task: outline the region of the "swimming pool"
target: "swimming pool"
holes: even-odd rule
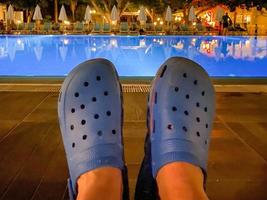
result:
[[[65,76],[75,66],[81,62],[92,58],[103,57],[112,61],[115,65],[120,76],[141,77],[147,77],[154,76],[159,66],[168,58],[174,56],[183,56],[191,59],[203,66],[212,77],[267,77],[267,37],[259,37],[256,39],[253,37],[194,36],[105,36],[101,35],[97,36],[87,35],[89,36],[65,35],[56,36],[48,35],[2,35],[0,38],[0,76]]]

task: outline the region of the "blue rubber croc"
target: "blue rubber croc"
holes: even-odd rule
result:
[[[124,160],[122,133],[123,114],[122,103],[122,93],[121,88],[115,68],[111,62],[105,59],[93,59],[80,64],[76,68],[71,71],[64,81],[60,93],[58,105],[58,113],[61,132],[65,149],[70,176],[68,182],[70,198],[75,199],[77,195],[77,187],[76,182],[80,175],[94,169],[107,166],[121,169],[123,174],[124,194],[124,199],[127,199],[128,193],[127,168],[125,167]]]
[[[163,64],[158,71],[153,83],[149,99],[149,109],[150,117],[149,124],[151,148],[152,175],[155,179],[160,168],[169,163],[180,161],[190,163],[201,168],[205,177],[206,177],[209,144],[215,110],[215,92],[211,81],[205,70],[199,65],[191,60],[180,57],[172,57]]]

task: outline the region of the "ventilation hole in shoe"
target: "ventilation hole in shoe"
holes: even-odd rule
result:
[[[97,76],[96,79],[98,81],[102,80],[101,79],[101,76]]]
[[[179,87],[175,87],[174,91],[175,89],[175,92],[177,92],[179,91]]]
[[[98,131],[97,134],[98,136],[102,136],[102,131]]]
[[[87,87],[88,87],[89,83],[88,82],[84,82],[84,86]]]
[[[168,124],[167,128],[170,130],[172,130],[173,129],[173,125],[172,124]]]
[[[157,104],[157,92],[155,92],[154,103]]]
[[[183,114],[188,115],[189,114],[187,110],[183,112],[185,113]]]
[[[106,96],[108,96],[108,91],[105,91],[104,94]]]
[[[200,134],[197,130],[196,134],[199,138],[200,136]]]
[[[194,85],[197,85],[198,81],[196,79],[194,82]]]
[[[81,123],[83,125],[87,124],[86,123],[86,120],[82,120]]]
[[[75,97],[79,97],[79,93],[77,91],[74,95]]]
[[[155,120],[153,120],[153,133],[155,133]]]
[[[172,112],[173,110],[174,112],[178,110],[177,109],[174,105],[172,108]]]
[[[185,72],[183,75],[184,78],[187,78],[187,74]]]
[[[196,107],[200,107],[200,103],[198,101],[196,104]]]
[[[97,115],[96,113],[94,116],[95,119],[98,119],[99,117],[98,113]]]
[[[202,91],[201,95],[202,94],[203,97],[205,95],[205,91]]]
[[[71,113],[75,113],[75,108],[72,108],[71,111]]]
[[[112,115],[111,114],[111,111],[107,111],[106,114],[108,116]]]
[[[76,147],[75,146],[75,143],[72,143],[72,148]]]
[[[205,140],[205,145],[207,145],[207,140]]]
[[[92,99],[93,102],[96,102],[97,100],[96,96],[95,98],[94,96]]]
[[[189,99],[190,97],[188,93],[186,96],[186,99]]]
[[[187,132],[187,129],[184,125],[182,128],[184,132]]]
[[[160,78],[162,78],[163,77],[165,72],[167,68],[167,65],[165,65],[161,73]]]
[[[114,135],[116,134],[116,130],[114,128],[112,131],[113,136]]]
[[[208,128],[208,124],[206,124],[205,127]]]
[[[85,107],[84,103],[83,105],[82,103],[80,106],[81,109],[84,109]]]
[[[204,111],[207,112],[207,107],[206,108],[205,106]]]
[[[83,135],[82,139],[85,140],[87,139],[87,135]]]
[[[70,128],[72,130],[74,130],[74,125],[71,125]]]
[[[200,122],[200,118],[198,116],[196,119],[197,122]]]

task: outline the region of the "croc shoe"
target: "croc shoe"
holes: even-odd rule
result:
[[[68,183],[70,198],[75,199],[77,195],[77,181],[80,175],[89,171],[102,167],[114,167],[122,170],[124,188],[123,199],[128,199],[128,190],[127,169],[124,163],[124,158],[122,132],[123,115],[122,102],[122,95],[121,86],[119,82],[118,75],[112,63],[105,59],[93,59],[80,64],[69,73],[62,86],[59,98],[58,107],[58,112],[60,127],[66,154],[70,176]]]
[[[148,138],[145,145],[151,147],[150,151],[146,150],[144,160],[140,170],[136,188],[136,197],[143,199],[147,199],[147,193],[156,193],[157,191],[155,179],[159,170],[168,163],[177,162],[185,162],[190,163],[201,168],[206,181],[208,152],[213,120],[215,112],[215,94],[213,86],[209,77],[205,70],[198,64],[188,59],[180,57],[172,57],[162,64],[153,82],[149,98],[148,107]],[[157,194],[154,194],[154,199],[158,199]],[[144,179],[149,179],[149,181],[143,182]]]

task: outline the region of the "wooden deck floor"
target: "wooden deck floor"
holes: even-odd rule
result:
[[[0,199],[54,199],[67,199],[66,180],[68,175],[65,157],[57,120],[57,93],[35,92],[0,92]],[[207,191],[209,197],[213,200],[262,200],[267,199],[266,187],[267,183],[267,93],[217,93],[217,113],[213,131],[209,157]],[[128,164],[131,195],[133,197],[135,183],[143,153],[143,142],[146,131],[145,123],[146,113],[146,93],[124,93],[125,105],[125,124],[124,128],[126,160]]]

